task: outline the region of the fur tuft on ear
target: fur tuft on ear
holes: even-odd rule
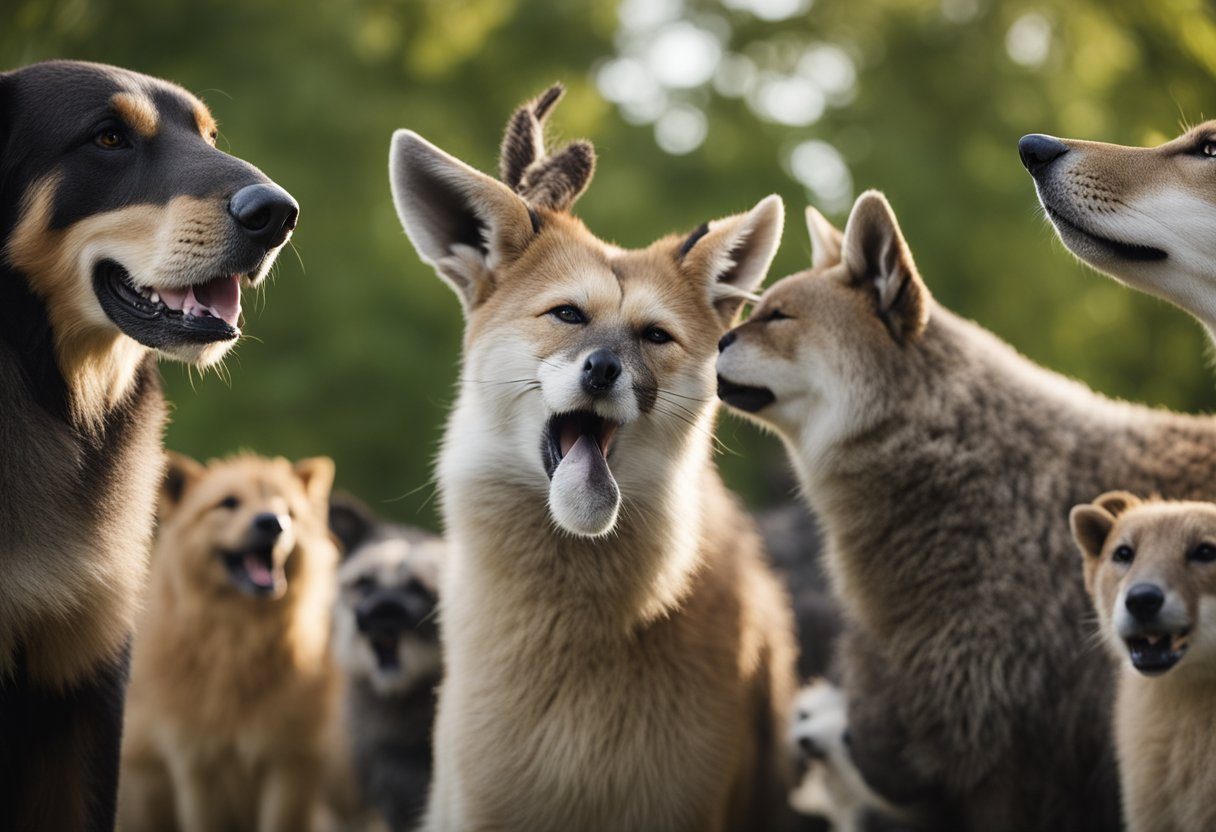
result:
[[[158,517],[164,518],[179,504],[189,486],[205,473],[205,466],[188,456],[174,451],[166,451],[167,464],[160,491]]]
[[[467,312],[476,307],[494,290],[494,270],[518,257],[534,235],[532,216],[526,203],[503,184],[448,155],[413,132],[399,129],[393,136],[390,154],[390,180],[394,203],[405,232],[422,259],[456,290]]]
[[[571,142],[552,155],[546,156],[543,132],[544,119],[565,93],[562,84],[555,84],[539,96],[517,109],[508,122],[500,150],[500,179],[531,205],[561,212],[569,210],[588,185],[593,175],[596,161],[593,145],[583,140]]]
[[[745,302],[756,300],[755,291],[763,281],[780,242],[784,219],[784,206],[779,196],[770,195],[759,202],[751,211],[709,223],[707,229],[698,228],[681,244],[678,254],[684,272],[705,284],[710,298],[726,326],[731,323]]]
[[[878,191],[871,190],[864,193],[855,202],[841,240],[842,259],[855,283],[865,285],[873,292],[879,313],[895,340],[904,342],[919,335],[928,323],[929,311],[929,294],[915,266],[911,252],[903,236],[894,213],[885,197]]]
[[[842,257],[843,234],[825,216],[812,206],[807,206],[805,210],[806,223],[812,246],[812,268],[817,269],[826,268],[840,264]]]

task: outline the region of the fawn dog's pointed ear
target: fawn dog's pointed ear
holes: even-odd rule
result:
[[[397,130],[392,137],[389,165],[393,200],[405,232],[423,260],[433,267],[458,293],[466,312],[480,305],[494,290],[495,270],[517,258],[537,232],[537,216],[520,197],[503,184],[451,156],[409,130]]]
[[[843,261],[853,282],[866,287],[874,293],[878,312],[894,338],[902,343],[918,336],[927,325],[929,314],[929,293],[920,276],[891,206],[880,192],[872,190],[864,193],[857,199],[847,222],[841,243]]]
[[[806,223],[812,246],[812,268],[819,269],[834,266],[841,262],[842,254],[843,234],[821,213],[813,207],[807,206],[805,210]]]
[[[754,293],[763,281],[779,245],[784,223],[784,206],[779,196],[769,195],[748,212],[721,219],[698,227],[681,244],[678,254],[683,272],[705,284],[711,300],[725,325],[730,325],[746,300],[756,300]]]
[[[502,142],[500,156],[500,179],[533,206],[561,212],[568,211],[589,184],[595,168],[595,154],[593,146],[585,140],[577,140],[569,143],[551,155],[546,155],[543,132],[545,119],[564,94],[564,86],[555,84],[539,96],[518,108],[509,120]]]

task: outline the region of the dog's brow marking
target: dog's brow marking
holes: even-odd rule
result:
[[[201,102],[197,102],[194,107],[194,114],[197,126],[201,134],[210,141],[214,136],[218,129],[218,124],[206,106]]]
[[[120,92],[112,96],[110,102],[117,115],[132,129],[145,138],[151,138],[157,134],[159,126],[159,112],[151,99],[142,93],[134,92]]]

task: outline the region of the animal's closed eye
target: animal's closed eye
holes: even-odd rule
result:
[[[774,309],[764,316],[763,320],[768,321],[789,320],[793,318],[779,309]]]
[[[217,504],[217,507],[229,510],[237,508],[241,501],[234,495],[228,495]]]

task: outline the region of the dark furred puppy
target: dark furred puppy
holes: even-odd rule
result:
[[[95,64],[54,61],[0,75],[0,829],[102,830],[112,828],[128,645],[146,562],[157,488],[162,477],[165,412],[153,351],[204,367],[220,359],[240,335],[240,287],[261,281],[296,223],[296,202],[255,168],[215,148],[216,122],[201,101],[174,85],[132,72]]]
[[[330,527],[344,543],[353,542],[339,570],[339,589],[334,618],[334,652],[347,677],[344,719],[359,787],[364,800],[384,818],[393,832],[404,832],[415,827],[426,807],[431,777],[432,729],[442,667],[438,628],[435,616],[443,548],[440,539],[406,527],[381,522],[354,501],[340,497],[331,502]]]
[[[338,595],[333,617],[333,653],[345,676],[343,721],[361,797],[381,815],[393,832],[412,830],[423,817],[430,785],[430,737],[435,716],[435,698],[443,670],[435,608],[439,595],[439,572],[443,558],[444,542],[418,529],[382,522],[365,506],[348,496],[335,495],[330,503],[330,529],[344,545],[345,557],[338,571]]]

